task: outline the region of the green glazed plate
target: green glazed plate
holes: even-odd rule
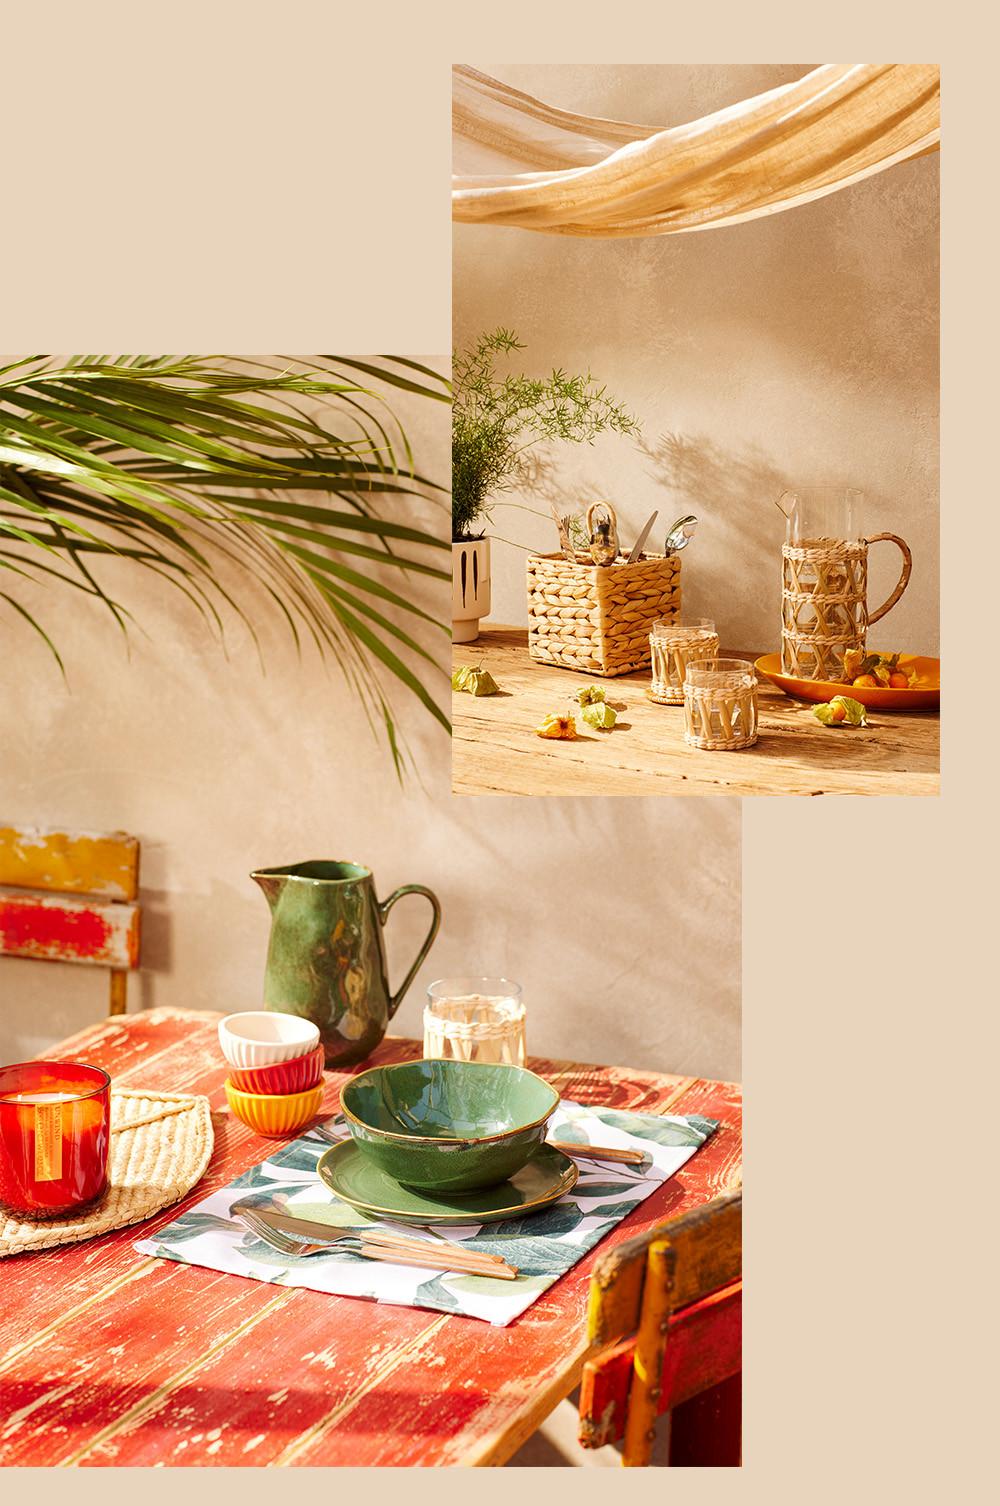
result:
[[[338,1198],[369,1215],[391,1218],[404,1223],[452,1225],[493,1222],[514,1218],[545,1208],[571,1189],[578,1179],[578,1167],[569,1157],[547,1145],[542,1145],[520,1171],[507,1181],[497,1185],[460,1194],[452,1193],[439,1197],[401,1185],[371,1161],[350,1139],[325,1151],[316,1168],[323,1182]]]

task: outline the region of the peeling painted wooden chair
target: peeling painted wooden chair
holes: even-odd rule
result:
[[[85,964],[110,968],[110,1015],[126,1012],[128,971],[138,967],[140,948],[140,908],[136,900],[138,886],[139,840],[121,832],[106,834],[0,826],[0,955]]]
[[[669,1466],[738,1466],[741,1461],[741,1193],[721,1197],[609,1251],[595,1265],[590,1290],[589,1337],[598,1350],[585,1364],[580,1393],[580,1443],[593,1449],[624,1439],[622,1464],[642,1467],[650,1462],[657,1415],[670,1412]]]

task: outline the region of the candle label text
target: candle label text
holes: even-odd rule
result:
[[[34,1174],[36,1182],[59,1180],[62,1176],[62,1151],[63,1147],[62,1124],[62,1103],[39,1103],[34,1105]]]

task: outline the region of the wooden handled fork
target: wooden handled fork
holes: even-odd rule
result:
[[[373,1227],[344,1228],[301,1220],[263,1208],[238,1205],[231,1210],[256,1236],[282,1254],[301,1257],[330,1251],[339,1247],[370,1259],[508,1280],[515,1280],[519,1270],[495,1255],[469,1249],[459,1243],[442,1240],[430,1240],[399,1235]],[[319,1237],[309,1237],[307,1231],[322,1231]]]

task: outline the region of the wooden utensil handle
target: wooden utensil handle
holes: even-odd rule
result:
[[[357,1237],[363,1242],[403,1253],[410,1253],[437,1260],[438,1266],[444,1266],[448,1261],[482,1263],[507,1267],[502,1257],[483,1251],[473,1250],[460,1243],[441,1239],[432,1241],[401,1235],[379,1228],[366,1228],[357,1232]]]
[[[443,1257],[438,1263],[442,1265],[453,1259],[471,1260],[501,1265],[507,1265],[501,1257],[485,1252],[470,1250],[452,1241],[431,1241],[411,1238],[376,1229],[358,1230],[357,1237],[369,1244],[374,1244],[403,1252],[432,1255],[439,1254]]]
[[[465,1274],[479,1275],[494,1279],[513,1280],[518,1276],[517,1268],[502,1263],[469,1257],[461,1260],[443,1253],[443,1258],[436,1258],[428,1252],[427,1258],[421,1254],[388,1249],[383,1245],[364,1242],[360,1248],[360,1253],[370,1259],[431,1269],[456,1271]]]
[[[637,1149],[600,1147],[573,1142],[547,1141],[551,1146],[569,1156],[631,1164],[640,1164],[646,1160],[646,1153]]]
[[[864,542],[869,545],[881,541],[890,541],[896,544],[903,556],[903,564],[900,577],[893,592],[877,611],[868,615],[868,626],[872,625],[885,615],[898,601],[908,585],[912,568],[912,553],[906,542],[900,537],[891,533],[882,533],[868,537]]]

